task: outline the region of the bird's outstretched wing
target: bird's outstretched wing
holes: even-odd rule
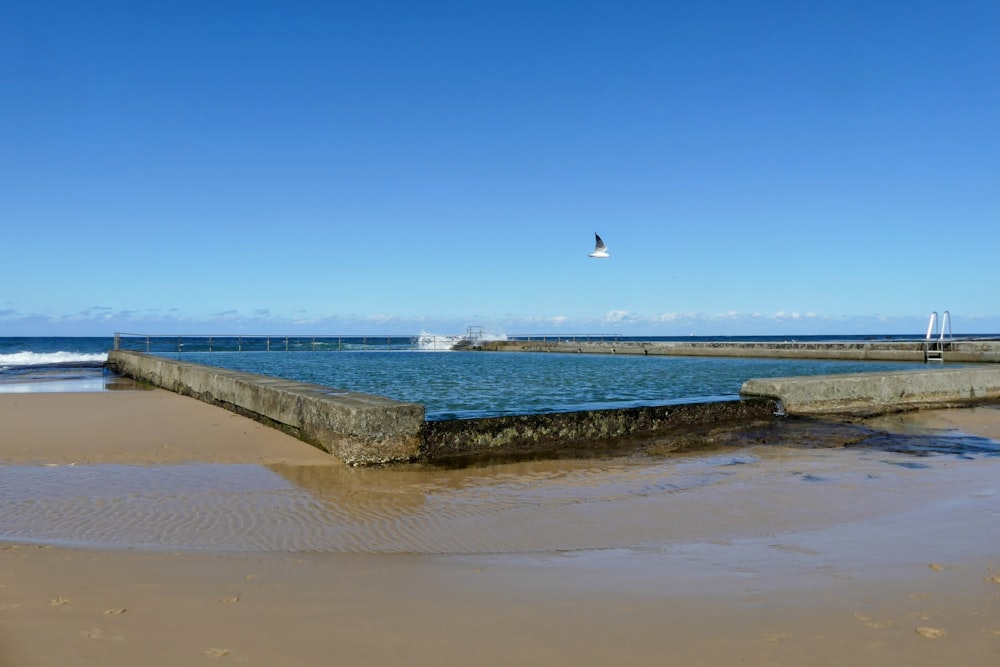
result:
[[[610,256],[607,251],[607,247],[599,235],[595,232],[595,248],[593,252],[589,254],[589,257],[598,258],[606,258]]]

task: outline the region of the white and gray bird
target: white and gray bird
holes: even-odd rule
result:
[[[610,256],[608,252],[607,247],[599,235],[595,233],[595,247],[594,252],[590,253],[588,256],[592,258],[609,258]]]

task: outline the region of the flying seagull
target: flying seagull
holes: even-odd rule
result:
[[[595,238],[596,240],[594,252],[590,253],[588,256],[592,258],[607,258],[611,256],[607,253],[607,248],[600,236],[595,233]]]

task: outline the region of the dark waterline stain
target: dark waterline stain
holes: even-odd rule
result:
[[[928,464],[915,461],[900,461],[882,460],[882,463],[909,469],[930,469],[934,466]]]
[[[938,455],[945,455],[968,460],[973,460],[980,457],[993,457],[1000,456],[1000,442],[988,438],[957,433],[913,434],[902,434],[882,433],[869,438],[854,446],[884,451],[905,454],[917,457],[926,457]]]

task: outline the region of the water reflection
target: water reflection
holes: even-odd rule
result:
[[[110,372],[102,367],[87,366],[73,367],[60,366],[56,367],[36,366],[16,369],[7,369],[0,373],[0,393],[61,393],[119,391],[127,391],[149,389],[150,386]]]
[[[658,548],[677,542],[739,539],[761,533],[798,529],[907,509],[942,494],[965,493],[982,477],[993,484],[1000,467],[1000,442],[949,433],[890,435],[865,427],[838,426],[831,431],[851,443],[830,446],[829,434],[813,423],[791,421],[759,438],[706,451],[662,455],[646,453],[587,460],[533,461],[453,469],[428,466],[402,466],[368,469],[338,465],[244,464],[0,466],[0,539],[127,548],[207,550],[420,553],[514,553],[647,547]]]

